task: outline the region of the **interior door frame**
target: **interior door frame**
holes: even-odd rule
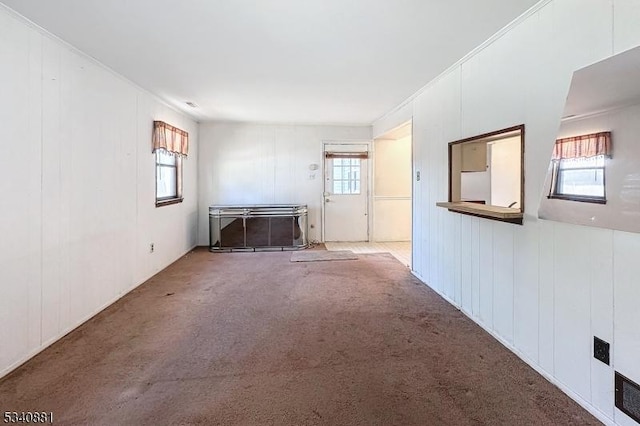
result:
[[[371,241],[371,232],[373,224],[373,219],[372,215],[373,207],[372,203],[373,167],[373,139],[347,139],[345,140],[323,140],[321,156],[322,160],[322,177],[321,210],[321,242],[325,243],[325,219],[326,221],[324,196],[326,181],[326,160],[324,155],[327,145],[367,145],[368,156],[367,160],[370,161],[367,165],[367,192],[366,196],[367,204],[367,241]]]

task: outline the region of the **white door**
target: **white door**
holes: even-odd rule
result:
[[[332,145],[325,147],[325,181],[323,198],[324,206],[324,241],[368,241],[368,160],[367,145]]]

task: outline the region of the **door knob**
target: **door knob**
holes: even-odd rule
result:
[[[330,202],[330,200],[331,199],[327,198],[326,197],[325,202]]]

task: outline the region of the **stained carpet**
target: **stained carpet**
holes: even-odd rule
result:
[[[53,411],[55,424],[66,425],[526,425],[591,425],[599,422],[448,303],[412,277],[406,267],[388,254],[359,255],[359,260],[344,262],[289,262],[290,252],[235,253],[213,254],[201,249],[190,253],[0,381],[0,411]]]

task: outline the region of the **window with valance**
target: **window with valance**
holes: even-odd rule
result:
[[[154,121],[152,145],[152,151],[155,155],[156,165],[156,206],[160,206],[177,203],[183,200],[182,192],[183,186],[182,177],[183,159],[188,156],[189,140],[188,133],[185,131],[161,121]]]
[[[552,157],[553,172],[550,193],[549,197],[577,201],[601,203],[606,203],[605,178],[605,170],[606,160],[611,157],[612,143],[611,132],[601,132],[556,140]]]

